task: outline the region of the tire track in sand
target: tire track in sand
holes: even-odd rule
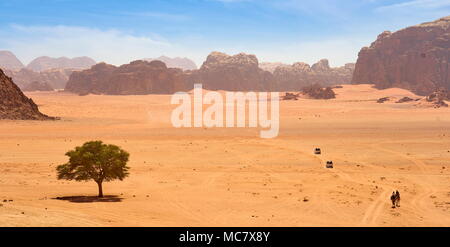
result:
[[[400,157],[408,161],[418,167],[424,178],[416,180],[414,181],[425,190],[423,192],[418,194],[413,197],[411,201],[411,204],[415,210],[418,210],[425,214],[430,212],[435,213],[437,212],[430,209],[428,205],[427,207],[427,202],[431,196],[433,196],[437,191],[436,187],[432,183],[427,176],[427,167],[425,163],[419,159],[415,159],[411,158],[407,155],[395,150],[387,149],[381,146],[383,144],[390,144],[388,143],[379,143],[377,144],[373,144],[372,147],[380,151],[390,153]],[[449,221],[445,219],[449,217],[449,216],[439,212],[442,217],[438,217],[439,222],[443,227],[448,225],[445,223]]]

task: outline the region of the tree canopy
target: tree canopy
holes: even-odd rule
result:
[[[101,141],[91,141],[85,143],[81,146],[74,149],[66,153],[69,158],[69,163],[57,166],[57,175],[58,179],[62,179],[80,181],[94,180],[98,185],[99,189],[99,197],[103,197],[102,183],[118,179],[118,180],[122,180],[129,175],[127,163],[129,159],[129,154],[116,145],[105,144]]]

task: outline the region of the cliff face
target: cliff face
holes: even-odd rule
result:
[[[12,52],[6,51],[0,51],[0,69],[17,70],[19,70],[23,68],[24,66],[21,61],[17,59],[17,58]]]
[[[26,97],[13,81],[3,73],[3,72],[0,68],[0,119],[27,120],[46,120],[55,119],[43,114],[39,112],[37,105],[31,99]]]
[[[299,62],[289,66],[280,66],[275,69],[273,75],[277,85],[276,87],[280,90],[292,91],[293,90],[301,90],[303,87],[318,84],[323,86],[327,86],[350,83],[354,68],[354,64],[347,64],[344,66],[336,68],[330,68],[328,60],[324,59],[311,66],[305,63]]]
[[[202,83],[204,89],[215,90],[242,91],[270,91],[274,89],[274,83],[272,74],[259,68],[256,56],[242,53],[232,56],[218,52],[212,52],[208,57],[199,70],[188,73],[188,78],[189,84],[198,83]]]
[[[78,70],[83,69],[87,69],[96,64],[94,60],[88,57],[77,57],[72,59],[64,57],[57,58],[53,58],[45,56],[39,57],[35,59],[27,65],[27,69],[39,72],[51,69],[76,69]]]
[[[97,94],[125,95],[156,94],[170,94],[179,91],[183,91],[193,89],[186,87],[183,73],[181,69],[169,68],[161,61],[156,61],[148,62],[139,60],[119,67],[102,63],[98,64],[87,70],[72,73],[65,89],[67,91],[82,94],[92,93]]]
[[[450,76],[449,72],[450,54],[450,16],[438,20],[410,27],[401,30],[393,33],[386,31],[379,35],[376,41],[372,43],[370,47],[365,47],[360,51],[353,76],[352,83],[356,84],[367,83],[374,83],[376,87],[381,89],[393,87],[398,87],[410,90],[420,95],[426,95],[435,91],[440,88],[450,89]]]

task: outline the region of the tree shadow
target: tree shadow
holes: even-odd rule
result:
[[[109,195],[107,196],[102,197],[94,196],[69,196],[52,198],[52,199],[59,200],[63,200],[75,203],[84,203],[103,202],[121,202],[123,198],[119,197],[116,195]]]

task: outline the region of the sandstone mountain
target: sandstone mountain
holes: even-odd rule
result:
[[[27,65],[27,69],[39,72],[51,69],[87,69],[96,64],[94,60],[88,57],[78,57],[70,59],[66,57],[54,58],[43,56],[35,59]]]
[[[44,82],[41,82],[35,81],[26,85],[23,89],[23,91],[53,91],[54,89],[48,84]]]
[[[270,72],[262,70],[258,65],[258,59],[253,55],[249,55],[242,53],[232,56],[218,52],[212,52],[207,58],[199,70],[192,71],[187,74],[190,84],[195,83],[202,83],[204,89],[215,90],[242,91],[270,91],[275,89],[274,86],[275,85],[272,74]]]
[[[83,94],[93,93],[98,94],[114,94],[118,95],[135,94],[160,94],[173,93],[179,91],[188,91],[192,89],[194,83],[202,83],[204,89],[211,90],[244,91],[271,91],[300,90],[307,86],[318,84],[322,86],[327,86],[346,83],[350,82],[354,66],[350,64],[337,68],[330,68],[327,60],[322,60],[312,66],[304,63],[297,63],[291,66],[286,65],[278,66],[273,74],[260,68],[257,56],[243,53],[231,56],[220,52],[212,52],[198,70],[189,70],[185,71],[175,68],[168,68],[163,62],[156,60],[150,62],[141,60],[117,67],[103,63],[98,64],[87,70],[72,73],[65,89],[67,91]]]
[[[373,83],[377,88],[382,89],[394,87],[398,87],[410,90],[420,95],[426,95],[435,91],[440,88],[450,89],[450,21],[450,15],[438,20],[406,28],[393,33],[386,31],[379,35],[376,41],[371,44],[370,47],[365,47],[360,51],[352,81],[353,84],[368,83]]]
[[[75,72],[72,73],[65,89],[67,91],[82,94],[92,93],[97,94],[124,95],[159,94],[170,94],[179,91],[185,91],[193,88],[186,87],[184,75],[181,69],[171,68],[167,68],[163,62],[159,61],[154,61],[150,62],[139,60],[119,67],[102,63],[98,64],[87,70]]]
[[[340,84],[346,84],[351,82],[353,72],[354,68],[354,64],[349,63],[344,66],[335,68],[330,68],[328,60],[323,59],[311,66],[308,64],[300,62],[289,65],[280,66],[275,69],[273,73],[274,79],[276,82],[276,87],[281,90],[285,90],[289,91],[294,90],[301,90],[303,87],[318,84],[324,86],[330,86]]]
[[[32,99],[26,97],[18,87],[13,82],[11,78],[6,76],[0,68],[0,119],[27,120],[46,120],[55,119],[39,112],[37,105],[33,101]]]
[[[17,59],[17,58],[12,52],[8,51],[0,51],[0,68],[3,69],[14,70],[19,70],[23,68],[24,66],[21,61]]]
[[[191,60],[187,58],[182,58],[178,57],[172,58],[165,56],[161,56],[159,57],[154,59],[150,58],[144,59],[143,60],[151,62],[151,61],[158,60],[164,62],[168,68],[178,68],[184,70],[195,70],[197,69],[197,65]]]
[[[31,83],[36,81],[40,83],[44,83],[55,89],[64,89],[67,82],[72,72],[73,74],[74,69],[52,69],[40,72],[36,72],[25,68],[18,71],[8,70],[4,70],[5,74],[12,78],[15,83],[22,89]]]

